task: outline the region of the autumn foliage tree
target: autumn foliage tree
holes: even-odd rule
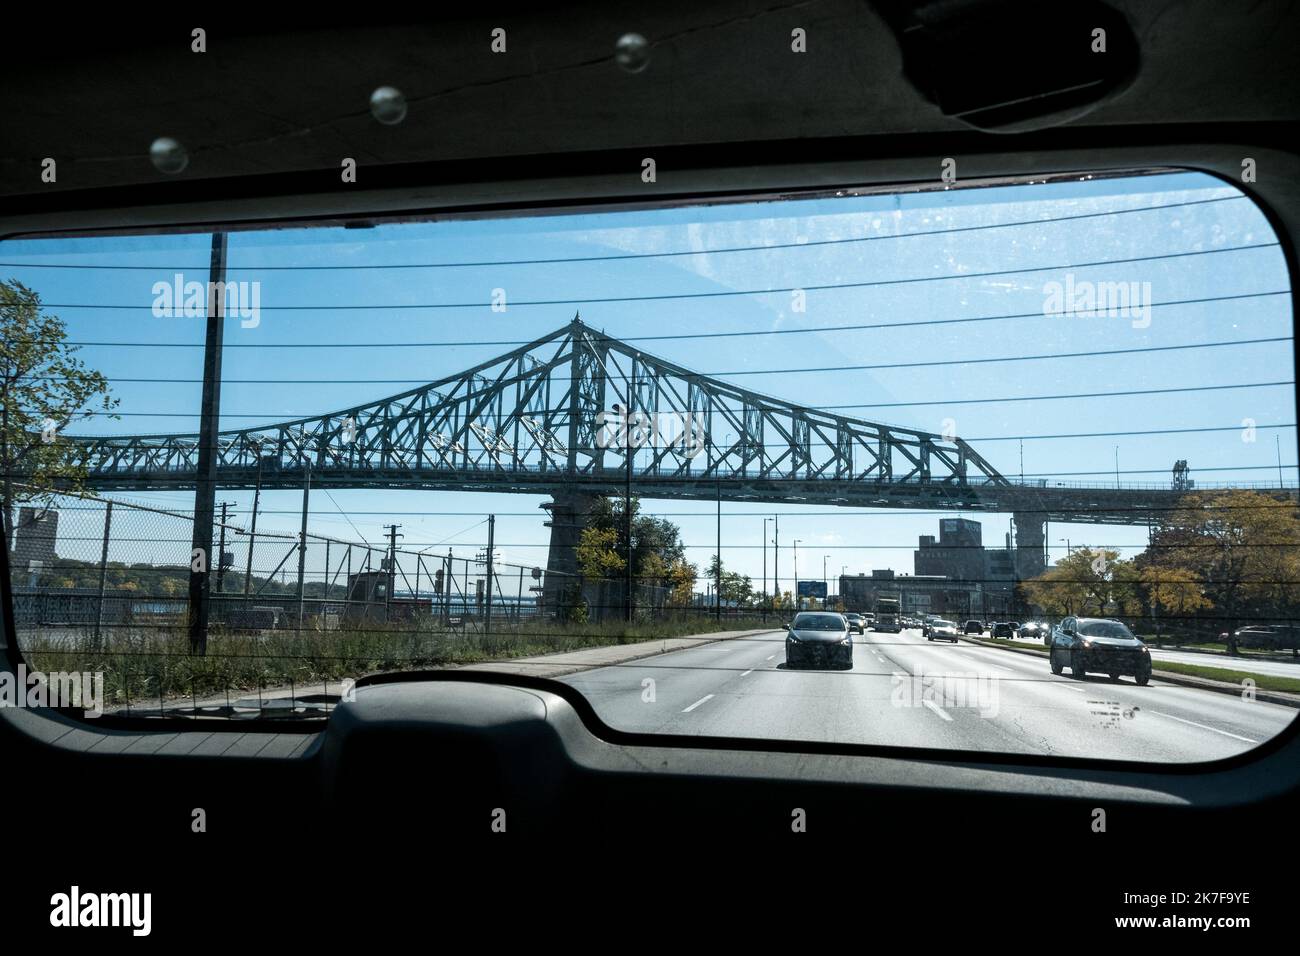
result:
[[[0,281],[0,466],[3,470],[0,495],[6,530],[12,529],[16,502],[40,498],[56,490],[78,489],[85,478],[85,468],[63,436],[67,427],[98,413],[110,413],[118,402],[110,397],[107,378],[74,356],[78,348],[67,343],[66,323],[42,309],[39,294],[16,280]]]
[[[1148,568],[1183,571],[1198,583],[1206,600],[1216,609],[1220,627],[1228,634],[1228,653],[1237,653],[1234,631],[1239,624],[1255,619],[1289,619],[1300,604],[1300,515],[1293,500],[1281,500],[1250,490],[1188,494],[1165,516],[1153,534],[1152,545],[1142,563]]]

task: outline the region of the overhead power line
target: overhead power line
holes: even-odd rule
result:
[[[854,244],[1030,226],[1190,207],[1246,199],[1243,194],[1089,213],[959,227],[951,227],[879,236],[857,236],[834,239],[734,246],[700,250],[696,249],[565,257],[413,263],[365,263],[313,265],[226,265],[226,272],[269,271],[362,271],[490,267],[601,262],[679,257]],[[125,271],[152,271],[167,272],[187,269],[205,272],[207,264],[201,263],[190,266],[158,265],[67,263],[0,262],[0,267]]]
[[[1230,247],[1024,268],[842,283],[810,284],[762,289],[724,290],[574,298],[507,300],[507,308],[545,306],[576,306],[598,304],[706,299],[879,287],[1026,274],[1214,255],[1278,247],[1279,243],[1275,241]],[[438,303],[383,303],[291,305],[260,305],[260,311],[292,312],[355,311],[395,311],[490,308],[492,303],[488,301]],[[152,302],[135,304],[45,303],[44,309],[134,310],[152,309]]]

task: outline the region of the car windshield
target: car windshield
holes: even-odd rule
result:
[[[800,614],[793,620],[792,629],[805,630],[842,630],[844,626],[844,621],[840,616],[831,614]]]
[[[1134,636],[1127,626],[1120,622],[1112,621],[1080,621],[1078,627],[1079,636],[1126,639],[1130,639]]]
[[[657,187],[638,179],[610,202],[516,203],[507,184],[481,202],[420,217],[234,224],[226,230],[16,236],[0,241],[0,429],[14,637],[30,672],[101,674],[103,714],[141,720],[326,719],[358,678],[470,668],[551,679],[617,732],[1194,762],[1237,754],[1282,732],[1295,710],[1166,679],[1187,667],[1285,693],[1293,633],[1237,645],[1237,627],[1300,619],[1300,592],[1270,584],[1300,577],[1289,558],[1299,550],[1291,290],[1286,256],[1263,211],[1229,180],[1174,168],[943,182],[926,167],[908,187],[839,182],[691,199],[665,161]],[[1082,626],[1084,635],[1138,635],[1149,646],[1153,675],[1126,671],[1102,688],[1074,681],[1047,648],[978,641],[986,625],[1041,616],[1122,620]],[[851,606],[863,633],[827,656],[814,640],[790,661],[784,626],[844,631]],[[900,607],[918,607],[973,640],[934,642]],[[1140,717],[1107,723],[1097,699]]]

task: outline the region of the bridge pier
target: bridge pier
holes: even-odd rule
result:
[[[555,493],[550,501],[539,506],[549,513],[550,540],[542,587],[542,613],[548,616],[562,615],[566,607],[578,600],[570,592],[580,581],[576,550],[599,496],[585,493]]]
[[[1046,568],[1046,562],[1044,546],[1045,538],[1045,520],[1041,513],[1015,512],[1013,516],[1014,528],[1015,563],[1018,580],[1027,580],[1041,575]]]

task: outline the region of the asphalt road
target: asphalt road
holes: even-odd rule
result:
[[[1292,708],[1153,681],[1140,688],[1129,677],[1112,684],[1105,675],[1089,675],[1085,682],[1051,674],[1046,660],[967,643],[930,643],[916,631],[855,635],[853,670],[792,670],[785,667],[784,632],[778,630],[574,674],[562,679],[582,691],[605,722],[620,730],[672,734],[831,741],[998,752],[1050,754],[1144,761],[1187,762],[1217,759],[1245,751],[1281,732],[1298,713]]]

